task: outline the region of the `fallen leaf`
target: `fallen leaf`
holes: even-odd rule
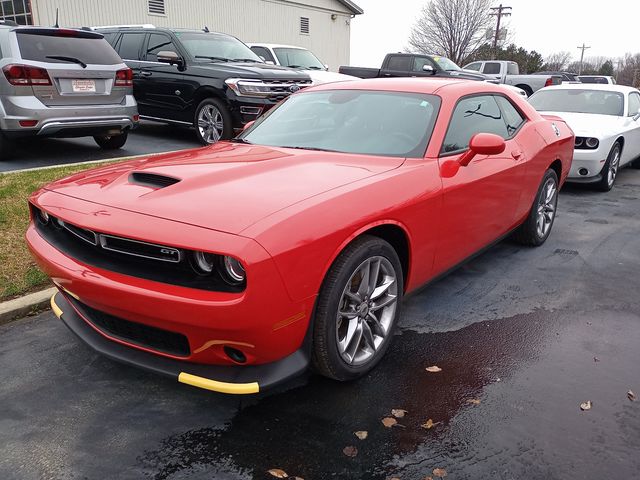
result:
[[[443,370],[439,367],[434,365],[426,368],[424,369],[428,372],[433,373],[441,372]]]
[[[367,438],[368,436],[368,432],[366,431],[357,431],[353,433],[355,434],[355,436],[361,440],[363,440]]]
[[[635,401],[637,398],[634,392],[630,390],[627,393],[627,397],[628,397],[630,401]]]
[[[478,405],[482,402],[478,399],[467,399],[466,402],[470,404],[477,405]]]
[[[284,471],[280,469],[272,469],[268,470],[269,475],[270,473],[273,477],[280,478],[288,478],[288,474]]]
[[[434,479],[430,476],[428,476],[423,479],[424,480],[432,480]]]
[[[437,468],[435,468],[432,473],[433,473],[434,476],[439,478],[446,477],[447,473],[445,469]]]
[[[392,409],[391,412],[394,417],[399,418],[403,418],[407,412],[406,410],[402,409]]]
[[[580,406],[581,410],[586,411],[586,410],[590,410],[592,407],[592,403],[591,401],[587,401],[580,404]]]
[[[598,362],[601,360],[596,356],[594,356],[594,362]]]
[[[391,417],[386,417],[382,419],[382,423],[385,427],[390,428],[397,424],[397,420],[395,418]]]
[[[354,446],[346,446],[343,450],[344,455],[348,456],[349,457],[353,457],[357,456],[358,452],[357,448]]]
[[[422,424],[421,427],[426,429],[430,429],[442,422],[433,422],[433,420],[432,419],[428,419],[426,423]]]

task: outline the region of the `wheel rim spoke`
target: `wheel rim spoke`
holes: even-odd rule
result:
[[[369,284],[370,278],[371,262],[367,261],[361,268],[361,277],[360,284],[358,290],[358,295],[363,298],[365,298],[369,292]]]
[[[375,300],[385,293],[391,286],[395,284],[395,278],[387,278],[389,279],[385,279],[383,283],[379,286],[375,288],[371,295],[371,299]]]
[[[379,302],[374,302],[374,306],[370,307],[370,312],[374,312],[392,304],[398,299],[395,295],[388,295],[387,298]]]

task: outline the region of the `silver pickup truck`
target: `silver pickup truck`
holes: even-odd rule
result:
[[[463,67],[464,70],[479,72],[497,79],[502,83],[518,87],[524,90],[529,96],[541,88],[548,86],[562,84],[562,77],[558,75],[520,75],[518,64],[512,61],[504,61],[492,60],[490,61],[477,61],[470,63]]]

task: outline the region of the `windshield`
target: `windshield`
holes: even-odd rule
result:
[[[293,95],[260,119],[239,138],[246,142],[269,146],[324,150],[358,154],[421,158],[424,154],[432,132],[440,105],[440,98],[434,95],[356,90],[334,90],[304,93]]]
[[[449,59],[445,57],[435,56],[433,58],[443,70],[448,71],[453,71],[462,70],[459,66]]]
[[[542,89],[529,98],[529,103],[538,111],[581,113],[597,114],[617,116],[622,116],[624,108],[624,99],[623,94],[611,91],[593,90],[582,89],[550,90]]]
[[[263,63],[261,59],[248,47],[237,39],[231,36],[213,33],[174,32],[181,41],[188,53],[199,61],[247,61]]]
[[[313,53],[305,49],[289,48],[273,48],[280,64],[287,67],[321,70],[326,69],[320,61]]]

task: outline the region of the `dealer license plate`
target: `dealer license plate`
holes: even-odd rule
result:
[[[96,93],[96,84],[95,80],[79,79],[72,79],[72,89],[74,93]]]

